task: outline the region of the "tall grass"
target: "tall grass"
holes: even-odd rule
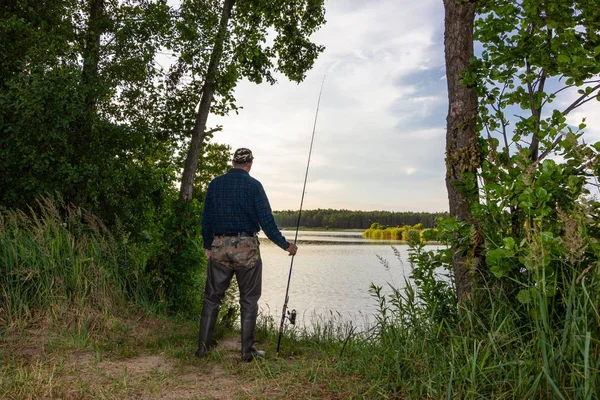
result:
[[[379,306],[377,326],[365,340],[351,342],[344,363],[345,368],[359,372],[370,379],[374,387],[385,392],[396,392],[407,398],[486,399],[522,399],[527,398],[550,399],[594,399],[600,397],[600,316],[598,312],[600,293],[597,276],[567,282],[568,291],[559,297],[544,296],[542,289],[531,287],[532,301],[519,307],[501,287],[484,289],[486,305],[477,309],[461,309],[454,321],[437,321],[426,312],[415,291],[408,283],[404,290],[395,290],[391,296],[382,295],[380,287],[372,287],[372,293]]]
[[[149,285],[144,278],[146,259],[145,253],[127,242],[126,236],[118,237],[110,233],[96,217],[78,208],[59,208],[51,200],[40,202],[36,212],[10,210],[0,212],[0,321],[6,326],[20,325],[41,317],[61,318],[74,311],[87,309],[118,314],[125,304],[134,301],[141,305],[145,303]]]

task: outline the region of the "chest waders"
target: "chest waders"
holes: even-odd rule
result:
[[[262,262],[260,258],[258,238],[254,236],[235,235],[237,236],[215,236],[211,250],[212,254],[208,265],[203,307],[199,331],[197,357],[205,357],[212,342],[212,336],[222,301],[234,275],[238,283],[240,299],[241,329],[241,355],[243,360],[250,361],[257,357],[263,357],[265,353],[255,348],[254,343],[256,321],[258,313],[258,300],[261,294],[262,284]]]

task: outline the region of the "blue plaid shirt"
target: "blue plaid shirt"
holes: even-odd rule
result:
[[[249,233],[260,232],[261,226],[267,237],[282,249],[287,249],[289,245],[285,238],[281,233],[275,222],[269,202],[261,183],[249,175],[248,171],[238,168],[232,168],[227,173],[216,178],[209,184],[204,205],[202,224],[202,233],[205,249],[210,249],[213,241],[213,235],[217,234],[245,232]]]

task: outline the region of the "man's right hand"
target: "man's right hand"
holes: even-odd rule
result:
[[[289,253],[290,256],[294,256],[297,252],[298,248],[294,243],[289,243],[289,247],[285,250]]]

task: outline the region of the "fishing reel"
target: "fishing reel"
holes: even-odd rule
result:
[[[296,321],[297,313],[295,309],[292,309],[290,313],[290,311],[287,311],[287,319],[288,319],[290,324],[293,325],[295,325]]]

